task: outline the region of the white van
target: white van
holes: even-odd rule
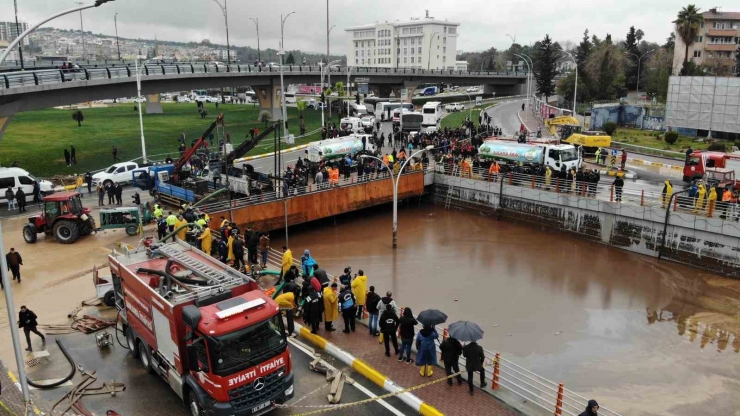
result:
[[[33,201],[34,196],[33,193],[34,182],[39,182],[39,188],[42,194],[48,194],[53,192],[53,186],[51,182],[44,180],[39,180],[27,171],[20,168],[11,167],[9,168],[0,168],[0,204],[6,204],[5,192],[10,187],[15,193],[20,186],[26,195],[27,202]]]
[[[413,112],[414,108],[414,105],[410,103],[390,102],[382,102],[375,105],[375,116],[376,120],[385,121],[390,121],[392,118],[392,114],[395,109],[399,108],[403,108]]]
[[[349,130],[355,133],[364,133],[364,127],[360,118],[356,117],[351,117],[347,118],[342,118],[340,122],[340,130]]]

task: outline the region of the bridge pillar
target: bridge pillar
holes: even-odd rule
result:
[[[5,130],[14,117],[15,115],[16,114],[12,114],[8,116],[0,116],[0,139],[1,141]]]
[[[404,88],[406,88],[408,92],[407,98],[408,99],[404,101],[411,104],[412,100],[414,93],[417,88],[421,83],[417,81],[404,81]]]
[[[371,90],[375,93],[377,97],[383,97],[385,98],[390,97],[390,94],[393,90],[391,86],[386,84],[381,84],[374,87],[371,87]]]
[[[254,88],[258,98],[261,109],[269,111],[272,116],[272,120],[278,120],[282,118],[281,103],[279,93],[280,87],[272,84],[268,86],[259,86]]]
[[[163,110],[160,99],[160,95],[158,94],[150,94],[146,95],[146,99],[147,103],[146,108],[146,114],[163,114]]]

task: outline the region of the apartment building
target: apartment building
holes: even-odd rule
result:
[[[457,42],[460,24],[430,17],[427,12],[426,18],[413,18],[408,21],[385,22],[353,27],[345,29],[348,35],[348,66],[391,68],[448,69],[456,69]]]
[[[713,8],[703,13],[704,21],[693,44],[689,46],[689,59],[699,65],[704,65],[710,68],[717,75],[724,76],[731,75],[736,69],[735,51],[740,47],[740,12],[724,12],[717,8]],[[678,36],[674,50],[673,75],[679,75],[685,55],[685,44]]]
[[[16,39],[18,35],[28,29],[28,24],[24,22],[19,22],[17,27],[15,22],[4,21],[0,21],[0,41],[6,41],[9,43]],[[21,41],[22,45],[25,46],[29,45],[30,39],[27,37]]]

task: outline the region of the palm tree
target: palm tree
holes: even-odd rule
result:
[[[83,120],[84,120],[84,116],[82,112],[80,110],[76,110],[72,115],[72,119],[78,122],[78,127],[80,127]]]
[[[698,33],[701,25],[704,21],[704,18],[699,9],[695,5],[691,4],[686,7],[683,7],[677,16],[677,19],[672,23],[676,24],[677,33],[685,45],[685,56],[681,74],[684,75],[686,71],[689,58],[689,47],[693,44]]]
[[[296,103],[297,110],[299,111],[299,118],[302,119],[303,119],[304,115],[305,114],[303,114],[307,106],[307,104],[305,101],[301,100]]]

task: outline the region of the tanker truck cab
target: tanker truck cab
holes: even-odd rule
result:
[[[372,135],[364,134],[351,134],[351,135],[334,139],[329,139],[310,143],[307,151],[309,163],[317,164],[324,160],[332,160],[344,157],[350,153],[353,157],[359,154],[368,154],[378,156],[378,151],[372,139]]]
[[[284,403],[294,395],[291,357],[280,312],[276,302],[266,295],[252,278],[233,269],[185,242],[177,241],[170,243],[157,243],[145,248],[119,253],[115,251],[109,256],[115,303],[120,312],[120,320],[130,352],[149,373],[159,375],[185,403],[191,415],[238,416],[253,416],[269,412],[275,403]]]
[[[572,145],[547,145],[543,146],[546,149],[545,166],[549,166],[554,169],[560,170],[563,165],[565,166],[567,170],[575,169],[577,170],[581,165],[582,160],[579,151]]]

